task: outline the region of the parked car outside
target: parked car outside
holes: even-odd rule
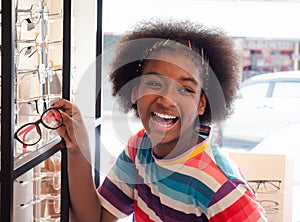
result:
[[[300,170],[299,172],[300,164],[300,141],[298,137],[300,130],[300,123],[296,123],[298,124],[293,124],[283,128],[275,133],[266,138],[253,148],[250,152],[256,153],[277,154],[284,154],[288,163],[292,167],[287,170],[291,171],[286,173],[292,177],[293,188],[292,191],[292,222],[300,222],[300,210],[299,212],[300,200],[299,198],[300,194]]]
[[[248,149],[252,148],[261,141],[268,136],[288,125],[295,123],[300,122],[300,71],[286,71],[284,72],[270,73],[258,75],[242,82],[241,88],[238,94],[238,97],[234,105],[234,113],[225,122],[223,126],[223,140],[224,146],[230,146],[234,144],[238,147]]]

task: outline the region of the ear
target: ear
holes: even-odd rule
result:
[[[131,93],[131,100],[132,104],[135,104],[137,102],[138,94],[137,96],[138,92],[137,88],[138,87],[134,86]]]
[[[206,107],[207,98],[205,94],[203,93],[202,92],[200,99],[198,109],[198,115],[203,115],[204,112]]]

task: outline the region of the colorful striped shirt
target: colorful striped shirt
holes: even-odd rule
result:
[[[263,209],[258,203],[254,192],[240,172],[237,166],[221,153],[216,145],[212,145],[209,138],[176,158],[167,160],[161,159],[156,159],[152,152],[151,143],[149,138],[143,129],[139,133],[131,137],[126,148],[120,155],[101,186],[97,189],[100,194],[102,206],[118,218],[123,218],[133,213],[136,222],[158,222],[163,221],[168,222],[225,221],[239,222],[246,221],[253,222],[267,221]]]

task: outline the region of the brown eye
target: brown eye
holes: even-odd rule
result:
[[[186,87],[182,87],[179,89],[179,93],[183,95],[188,95],[194,93],[194,92],[195,91],[190,88]]]
[[[163,86],[159,83],[154,81],[147,81],[149,82],[144,83],[152,89],[161,89],[162,87]]]

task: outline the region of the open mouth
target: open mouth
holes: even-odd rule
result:
[[[176,116],[164,114],[153,112],[151,114],[153,122],[159,126],[163,128],[168,129],[173,126],[175,125],[179,118]]]

